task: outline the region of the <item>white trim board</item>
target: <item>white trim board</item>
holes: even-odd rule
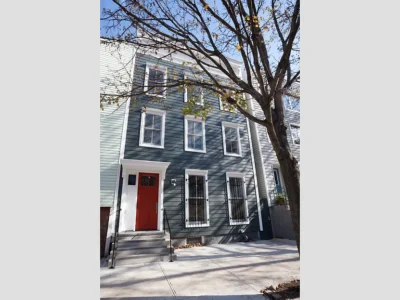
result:
[[[159,174],[158,207],[158,213],[157,230],[163,230],[163,197],[164,183],[166,171],[171,162],[166,162],[150,161],[127,159],[122,159],[121,162],[123,169],[122,175],[123,179],[123,183],[121,201],[121,214],[120,227],[119,231],[136,230],[136,216],[137,198],[139,179],[139,173],[155,173]],[[129,174],[136,175],[136,185],[128,186],[127,181]]]
[[[222,131],[223,145],[224,155],[227,156],[242,157],[242,150],[241,143],[240,130],[241,124],[234,123],[222,121],[224,122],[221,123]],[[228,127],[236,129],[237,140],[238,142],[238,147],[239,153],[228,153],[226,149],[226,144],[225,127]]]
[[[186,115],[184,118],[184,151],[192,152],[205,153],[206,153],[206,140],[205,123],[206,122],[201,119],[193,117],[195,116],[190,115]],[[202,150],[198,150],[190,148],[188,148],[188,121],[201,122],[202,124],[202,131],[203,137],[202,135],[203,144],[203,148]]]
[[[185,169],[185,227],[187,228],[200,227],[209,227],[210,225],[209,201],[208,188],[208,170],[190,169]],[[201,225],[194,223],[195,224],[190,224],[189,217],[189,182],[189,175],[198,176],[204,176],[204,188],[205,190],[204,195],[206,214],[205,218],[207,219],[207,223]]]
[[[139,146],[144,147],[157,148],[164,149],[165,132],[166,112],[166,111],[153,108],[149,108],[147,107],[141,114],[140,127],[139,142]],[[155,145],[147,143],[144,143],[144,139],[145,119],[147,114],[157,115],[162,117],[161,140],[161,145]]]
[[[146,63],[145,73],[144,80],[144,92],[146,92],[146,96],[147,95],[155,97],[165,98],[166,96],[166,92],[167,88],[165,87],[167,83],[167,67],[155,64],[150,63]],[[149,75],[150,69],[153,69],[158,70],[164,72],[163,76],[164,82],[164,89],[162,94],[157,94],[149,93],[148,90],[148,85]]]
[[[249,224],[248,202],[247,201],[247,186],[246,182],[245,173],[237,172],[226,172],[226,182],[227,192],[228,202],[229,224],[232,225],[242,225]],[[236,221],[232,219],[231,201],[229,199],[231,198],[230,189],[230,178],[241,178],[243,181],[243,198],[245,209],[245,217],[246,221]]]

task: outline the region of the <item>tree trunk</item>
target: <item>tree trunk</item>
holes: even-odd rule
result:
[[[293,228],[295,234],[298,251],[300,256],[300,175],[297,160],[293,157],[288,156],[290,155],[285,155],[285,159],[278,159],[279,161],[281,171],[284,181],[288,197],[290,208],[292,220]]]
[[[297,159],[292,154],[287,137],[287,129],[284,118],[284,106],[281,92],[276,92],[274,99],[275,108],[271,110],[272,124],[266,126],[270,139],[279,162],[281,171],[285,185],[289,202],[292,220],[293,228],[295,234],[298,251],[300,256],[300,173]]]

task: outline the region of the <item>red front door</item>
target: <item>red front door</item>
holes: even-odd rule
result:
[[[158,203],[158,197],[159,175],[151,173],[139,173],[138,190],[137,204],[136,221],[136,230],[157,230]]]

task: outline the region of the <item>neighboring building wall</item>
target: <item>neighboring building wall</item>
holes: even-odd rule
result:
[[[266,127],[250,121],[251,125],[252,137],[254,152],[256,163],[257,176],[259,184],[259,191],[262,205],[272,205],[276,195],[276,188],[273,169],[279,167],[279,163],[268,136]],[[269,213],[263,206],[263,220],[270,218],[272,218],[274,232],[274,236],[278,238],[277,233],[281,232],[286,233],[292,231],[291,222],[289,227],[283,224],[289,224],[285,221],[276,221],[282,218],[282,214],[286,214],[285,219],[286,221],[290,216],[290,211],[283,212],[275,213],[278,210],[272,209],[270,206]],[[293,155],[300,161],[300,146],[293,143],[290,130],[290,124],[295,124],[300,125],[300,113],[295,111],[285,110],[285,120],[287,127],[287,132],[288,140],[292,150]],[[257,117],[263,119],[265,117],[259,104],[253,99],[251,99],[250,108],[251,112]],[[290,238],[295,235],[292,233],[280,237]],[[277,226],[285,226],[285,229],[278,229]],[[284,185],[282,176],[281,179]]]
[[[100,257],[103,257],[105,253],[105,247],[107,235],[110,210],[110,208],[108,207],[101,207],[100,210],[100,245],[101,243],[100,252]]]
[[[206,137],[206,153],[184,152],[184,117],[181,110],[184,103],[184,92],[179,92],[175,89],[167,90],[167,96],[163,104],[147,103],[147,96],[140,96],[141,103],[135,105],[131,103],[126,140],[125,159],[129,159],[170,162],[164,184],[164,207],[168,212],[171,228],[174,238],[183,241],[187,238],[194,237],[203,237],[203,242],[208,243],[228,242],[242,230],[249,236],[257,239],[259,231],[259,224],[254,179],[249,141],[248,130],[245,117],[240,114],[224,112],[219,109],[219,99],[211,94],[205,93],[204,101],[212,104],[215,108],[208,116],[205,123]],[[195,169],[208,170],[210,226],[198,228],[185,228],[185,202],[184,179],[185,169]],[[230,226],[226,190],[226,175],[228,171],[235,172],[242,172],[246,173],[246,179],[250,224]],[[144,147],[139,147],[139,138],[141,111],[142,103],[146,103],[147,107],[156,108],[166,110],[165,142],[164,149],[160,149]],[[224,156],[221,121],[240,123],[240,133],[242,152],[242,157]],[[141,84],[144,79],[146,63],[159,63],[154,57],[138,54],[135,65],[134,80]],[[159,65],[172,69],[183,71],[182,66],[166,61],[160,61]],[[176,179],[176,186],[171,185],[171,179]],[[264,231],[271,227],[264,223]]]
[[[100,207],[109,207],[113,212],[113,204],[116,197],[116,190],[119,171],[119,159],[125,112],[125,103],[122,103],[118,109],[116,104],[104,105],[104,110],[100,110]],[[123,45],[119,49],[101,42],[100,45],[100,92],[106,92],[110,93],[114,92],[118,89],[121,90],[120,83],[113,81],[114,76],[121,76],[122,80],[126,82],[130,82],[130,74],[128,71],[132,69],[133,48]],[[101,248],[105,248],[105,244],[101,244]],[[111,216],[110,220],[113,220]]]

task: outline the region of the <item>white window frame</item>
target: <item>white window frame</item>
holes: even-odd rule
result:
[[[200,103],[195,103],[198,105],[199,105],[203,106],[204,104],[204,91],[203,87],[199,87],[201,88],[201,94]],[[185,87],[184,98],[184,102],[187,102],[188,100],[188,93],[187,89],[188,90],[186,86]],[[184,75],[184,79],[190,78],[191,77],[185,74]]]
[[[226,172],[226,184],[227,190],[228,204],[229,220],[229,224],[232,225],[243,225],[248,224],[250,223],[249,218],[248,208],[247,193],[247,188],[245,175],[244,173],[234,172]],[[246,221],[243,222],[232,220],[231,203],[229,199],[231,198],[229,182],[230,178],[242,178],[243,180],[243,187],[244,191],[243,191],[245,206]]]
[[[183,126],[185,127],[184,132],[184,137],[185,151],[202,153],[206,153],[206,145],[205,126],[205,121],[201,120],[203,119],[196,118],[192,115],[186,115],[184,121],[185,125]],[[203,150],[192,149],[188,148],[188,123],[189,119],[191,121],[201,122],[202,123],[203,143]]]
[[[165,129],[166,111],[152,108],[146,108],[146,110],[141,112],[140,136],[139,134],[139,146],[146,147],[157,148],[164,149],[165,131]],[[161,146],[144,143],[144,131],[146,114],[148,113],[150,114],[162,116],[162,120],[161,139]]]
[[[241,141],[240,136],[240,125],[235,123],[227,122],[222,121],[222,130],[223,144],[224,154],[225,156],[229,156],[242,157]],[[238,144],[239,154],[233,153],[228,153],[226,149],[226,144],[225,127],[235,128],[236,130],[237,135],[238,139]]]
[[[145,76],[144,83],[144,92],[146,92],[146,95],[157,97],[162,97],[162,98],[166,97],[166,87],[164,90],[162,95],[156,94],[154,94],[150,92],[148,92],[148,87],[149,73],[150,69],[156,69],[164,72],[164,85],[166,85],[167,81],[167,67],[149,63],[147,63],[146,66]]]
[[[185,224],[186,228],[195,227],[209,227],[210,225],[209,201],[208,194],[208,170],[189,169],[185,169]],[[199,225],[197,224],[191,224],[189,221],[189,175],[200,176],[204,176],[205,183],[204,188],[205,186],[205,193],[206,213],[206,218],[207,222],[204,224]]]
[[[298,127],[300,131],[300,126],[299,124],[291,123],[289,124],[292,141],[292,144],[298,146],[300,146],[300,144],[296,144],[294,141],[293,135],[292,132],[292,126],[294,127]]]

